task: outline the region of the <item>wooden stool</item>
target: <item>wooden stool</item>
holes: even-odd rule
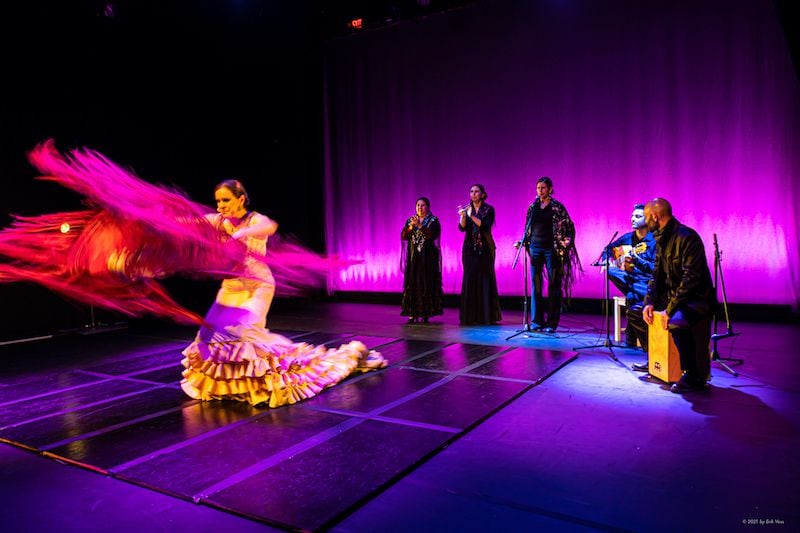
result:
[[[619,344],[621,339],[621,334],[622,330],[621,325],[621,309],[626,306],[626,298],[623,296],[613,296],[614,306],[614,339],[615,343]]]

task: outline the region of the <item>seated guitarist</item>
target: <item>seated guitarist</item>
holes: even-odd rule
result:
[[[644,214],[644,204],[636,204],[631,215],[631,224],[633,231],[624,234],[611,244],[612,259],[609,263],[609,280],[626,296],[626,308],[627,326],[625,330],[625,345],[634,348],[638,341],[646,353],[648,346],[648,332],[642,316],[643,301],[647,291],[648,281],[652,279],[656,253],[655,239],[646,226]],[[601,255],[599,264],[606,265],[606,250]]]

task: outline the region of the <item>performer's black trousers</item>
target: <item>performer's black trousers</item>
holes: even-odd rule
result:
[[[563,265],[560,255],[552,248],[542,248],[531,244],[529,250],[531,265],[530,265],[533,290],[533,295],[531,299],[533,320],[538,326],[557,328],[560,320],[562,279],[563,275]],[[547,317],[545,320],[545,302],[543,296],[543,272],[546,268],[548,281]]]

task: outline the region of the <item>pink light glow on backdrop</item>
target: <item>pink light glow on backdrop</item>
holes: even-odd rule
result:
[[[333,42],[328,49],[326,89],[326,159],[327,243],[330,252],[365,261],[343,272],[335,284],[336,290],[401,292],[400,231],[418,196],[428,196],[443,225],[442,242],[445,293],[458,294],[461,282],[461,234],[457,229],[456,205],[465,203],[471,183],[483,183],[496,210],[497,271],[500,294],[522,295],[522,268],[511,269],[527,206],[535,197],[535,180],[544,174],[554,179],[556,197],[566,205],[576,223],[578,249],[586,272],[574,290],[577,297],[602,298],[604,285],[599,269],[589,266],[615,231],[628,231],[632,205],[660,195],[672,201],[676,217],[701,233],[713,268],[713,235],[717,234],[729,302],[796,305],[799,300],[797,186],[792,178],[800,168],[797,143],[800,120],[798,81],[772,3],[756,1],[642,2],[573,2],[568,5],[510,0],[475,4],[453,12]]]

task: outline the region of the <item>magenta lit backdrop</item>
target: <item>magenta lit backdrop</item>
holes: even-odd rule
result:
[[[552,176],[556,197],[566,205],[577,225],[577,246],[586,272],[575,288],[576,297],[603,298],[604,284],[599,270],[589,266],[615,231],[628,231],[632,205],[660,195],[671,201],[677,218],[700,232],[713,268],[713,234],[718,236],[728,300],[739,303],[792,304],[800,302],[797,193],[800,92],[796,73],[772,3],[760,1],[503,1],[480,2],[446,13],[330,42],[326,59],[326,236],[328,251],[364,262],[347,270],[333,283],[336,290],[401,292],[400,232],[419,195],[430,197],[433,211],[441,219],[445,293],[458,294],[461,282],[461,234],[457,229],[456,205],[466,203],[471,183],[483,183],[496,210],[497,271],[500,294],[522,295],[522,269],[512,270],[513,242],[521,236],[526,208],[534,197],[537,177]]]

